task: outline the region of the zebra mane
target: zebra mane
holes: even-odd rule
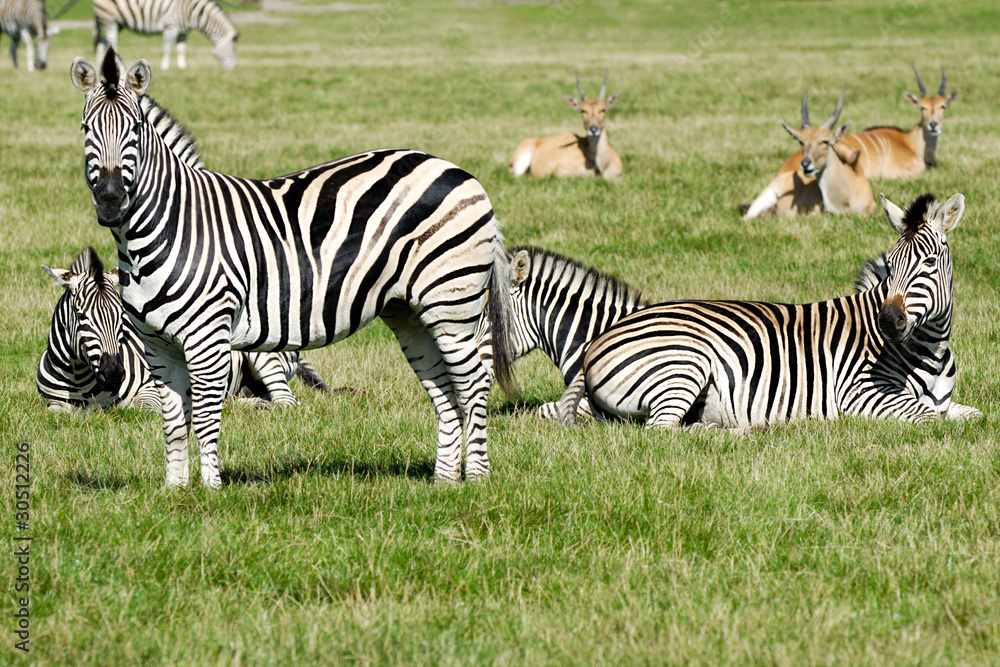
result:
[[[856,293],[860,293],[872,289],[890,277],[890,274],[887,261],[888,255],[886,252],[882,252],[876,257],[868,259],[863,266],[854,284]]]
[[[187,129],[164,108],[148,95],[144,95],[139,98],[140,108],[155,132],[159,135],[174,154],[186,164],[195,169],[203,169],[203,164],[195,144],[195,139]]]
[[[118,98],[119,88],[118,83],[121,76],[118,68],[117,59],[117,55],[114,47],[109,47],[106,52],[101,67],[101,75],[104,81],[103,86],[106,99],[113,101]]]
[[[556,270],[551,272],[556,275],[561,275],[560,282],[568,282],[576,279],[582,282],[589,281],[593,283],[595,292],[612,292],[633,298],[635,302],[644,305],[650,305],[650,301],[646,299],[640,290],[633,288],[619,279],[560,254],[533,246],[518,246],[508,249],[511,256],[522,250],[526,251],[531,258],[531,275],[538,275],[549,265],[554,266]]]
[[[912,201],[906,208],[903,221],[906,226],[906,234],[910,236],[917,233],[922,225],[928,220],[932,219],[940,207],[940,204],[936,196],[931,193],[924,193]]]
[[[104,277],[105,269],[102,261],[98,253],[92,246],[88,246],[79,253],[72,263],[69,270],[74,274],[79,275],[88,275],[96,284],[99,290],[104,291],[107,286]]]

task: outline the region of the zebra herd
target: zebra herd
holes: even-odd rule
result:
[[[926,194],[903,210],[883,198],[882,206],[898,240],[889,252],[865,266],[854,295],[815,304],[677,301],[653,305],[640,292],[576,261],[531,246],[506,249],[489,198],[476,178],[446,161],[412,150],[372,150],[271,179],[253,180],[207,171],[185,129],[146,93],[152,73],[143,59],[128,67],[111,47],[97,68],[81,57],[72,63],[71,80],[84,95],[85,173],[99,224],[110,229],[118,249],[117,283],[90,248],[66,271],[46,269],[65,289],[38,373],[39,390],[48,401],[105,406],[117,380],[120,401],[160,405],[167,450],[166,484],[179,487],[189,483],[188,431],[199,441],[202,483],[220,487],[218,444],[223,399],[246,391],[244,368],[263,380],[279,404],[296,365],[308,377],[310,368],[298,351],[339,342],[379,316],[391,329],[438,416],[436,480],[480,479],[489,473],[486,397],[494,380],[511,395],[515,359],[540,348],[558,367],[568,388],[561,399],[539,407],[539,416],[571,422],[590,411],[599,418],[644,418],[649,426],[705,425],[740,429],[809,416],[828,418],[850,414],[918,421],[932,417],[969,418],[979,411],[950,401],[957,369],[948,345],[952,312],[952,270],[947,238],[964,213],[964,198],[959,193],[943,203]],[[95,335],[95,319],[118,337]],[[76,393],[50,389],[77,379]],[[77,361],[58,363],[74,345]]]
[[[237,63],[235,47],[239,34],[231,19],[215,0],[92,0],[95,22],[93,32],[96,61],[101,62],[108,47],[117,48],[118,31],[123,27],[141,34],[162,34],[164,42],[161,69],[166,70],[170,65],[172,51],[176,44],[176,61],[179,69],[186,68],[186,35],[192,30],[201,31],[212,42],[214,54],[224,69],[233,69]],[[10,52],[14,67],[17,68],[17,48],[22,41],[27,48],[27,70],[45,69],[50,45],[47,13],[44,0],[0,0],[0,32],[9,35],[12,42]],[[37,40],[37,50],[32,39]]]

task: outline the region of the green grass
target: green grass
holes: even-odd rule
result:
[[[589,424],[570,430],[535,420],[530,411],[563,391],[558,373],[537,353],[519,364],[523,398],[491,397],[491,479],[452,487],[432,484],[435,430],[431,407],[386,328],[378,322],[338,346],[308,353],[328,383],[358,391],[321,398],[296,385],[302,406],[273,414],[227,406],[220,451],[225,488],[166,491],[159,416],[129,410],[71,416],[48,415],[33,384],[58,291],[38,265],[66,266],[85,244],[112,257],[111,234],[96,224],[82,172],[81,97],[66,76],[73,56],[91,54],[90,26],[64,29],[53,40],[48,71],[31,75],[0,62],[3,173],[0,182],[0,437],[5,453],[2,493],[6,525],[14,527],[14,443],[31,443],[31,655],[14,652],[13,619],[5,612],[3,662],[50,664],[500,663],[505,664],[767,663],[772,664],[986,664],[1000,655],[1000,484],[996,232],[1000,155],[994,92],[1000,9],[980,2],[567,2],[386,2],[373,11],[276,13],[277,26],[240,11],[239,67],[220,70],[203,35],[191,34],[188,71],[158,71],[161,39],[122,33],[125,60],[145,57],[155,65],[151,93],[194,132],[208,168],[245,176],[268,177],[372,147],[409,146],[448,158],[477,175],[490,195],[510,244],[538,244],[615,274],[655,298],[746,298],[802,303],[847,294],[863,259],[890,247],[895,238],[882,216],[741,221],[736,207],[751,200],[795,147],[778,122],[796,123],[802,88],[810,86],[813,118],[825,117],[847,83],[844,114],[856,127],[917,121],[901,93],[916,90],[909,62],[915,59],[929,88],[937,88],[939,63],[962,94],[947,112],[935,169],[912,181],[872,183],[900,205],[924,191],[967,195],[966,217],[950,238],[955,263],[957,400],[983,409],[983,421],[914,426],[854,419],[799,422],[744,436],[715,432],[648,432],[633,425]],[[505,168],[521,138],[578,129],[579,119],[560,98],[574,92],[573,69],[593,91],[607,66],[610,91],[623,93],[609,118],[610,137],[625,161],[620,182],[512,180]],[[9,555],[1,561],[13,613],[16,564]],[[87,19],[84,2],[67,18]]]

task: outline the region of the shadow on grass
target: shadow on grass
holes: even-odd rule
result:
[[[66,475],[66,479],[72,484],[74,484],[82,489],[91,490],[116,491],[124,488],[141,486],[143,483],[142,479],[136,476],[124,476],[119,474],[115,474],[104,476],[97,476],[84,472],[75,472]]]
[[[299,457],[277,461],[263,466],[227,467],[221,469],[220,474],[223,485],[242,485],[273,482],[288,479],[296,475],[349,476],[361,478],[390,477],[402,477],[428,480],[433,478],[434,470],[434,460],[410,461],[378,461],[307,459]]]

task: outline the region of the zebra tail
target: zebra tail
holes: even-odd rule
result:
[[[298,365],[296,374],[303,383],[306,386],[317,391],[330,394],[330,390],[321,377],[311,364],[304,358],[300,355],[298,361]]]
[[[578,416],[580,404],[586,392],[586,385],[584,372],[581,370],[573,379],[564,393],[557,403],[559,420],[566,426],[571,426],[575,424]]]
[[[510,264],[510,259],[504,247],[502,237],[497,233],[493,264],[490,281],[490,292],[487,304],[487,315],[490,329],[494,378],[504,393],[509,397],[515,398],[522,393],[513,372],[515,357],[513,339]]]

